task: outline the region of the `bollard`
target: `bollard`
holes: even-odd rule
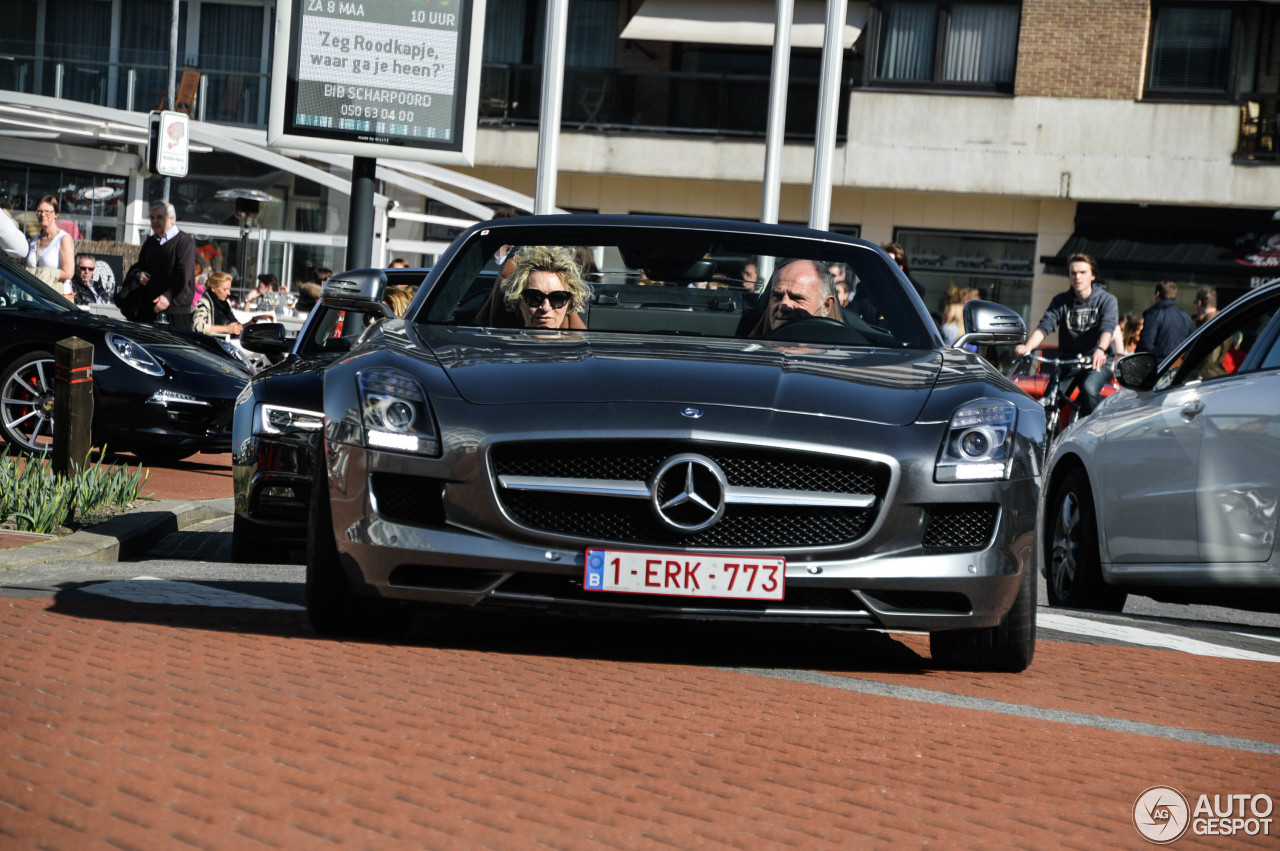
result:
[[[53,473],[71,476],[86,462],[91,446],[91,427],[93,414],[92,369],[94,348],[92,344],[74,336],[58,342],[55,347],[54,427],[52,460]]]

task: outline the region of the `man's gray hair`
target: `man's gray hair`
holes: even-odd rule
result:
[[[176,210],[171,202],[160,200],[155,200],[149,206],[149,211],[153,211],[159,209],[163,209],[167,218],[171,218],[176,220]]]
[[[779,263],[770,279],[770,289],[775,284],[782,270],[793,263],[803,262],[810,263],[819,279],[820,285],[819,298],[824,301],[829,297],[838,299],[838,294],[835,284],[835,280],[829,269],[829,263],[804,259],[783,259]],[[850,282],[851,288],[854,283]]]

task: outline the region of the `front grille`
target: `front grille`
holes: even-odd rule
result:
[[[923,547],[929,550],[951,552],[976,551],[986,548],[992,539],[998,515],[998,505],[976,504],[930,506],[926,509],[927,523],[922,543]]]
[[[836,494],[869,494],[877,499],[867,508],[796,505],[730,504],[719,523],[695,533],[679,533],[657,520],[647,499],[498,489],[499,500],[516,522],[529,528],[594,541],[651,546],[726,549],[769,549],[836,545],[857,540],[871,528],[889,482],[888,467],[865,460],[775,450],[648,441],[618,445],[509,444],[495,448],[491,456],[495,474],[566,479],[598,479],[648,482],[665,460],[679,453],[694,452],[712,459],[721,467],[730,486]]]
[[[583,589],[580,577],[558,575],[525,573],[514,575],[497,589],[498,601],[504,595],[524,595],[546,597],[565,603],[582,602],[663,608],[726,610],[743,612],[788,611],[861,611],[865,609],[861,601],[850,591],[841,589],[819,588],[787,588],[783,601],[761,601],[719,598],[699,598],[680,596],[591,592]]]
[[[386,520],[417,526],[439,526],[445,523],[443,496],[444,483],[438,480],[392,473],[372,473],[370,479],[370,488],[376,512]]]

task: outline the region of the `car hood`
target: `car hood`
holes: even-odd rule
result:
[[[934,350],[834,349],[816,345],[733,339],[686,339],[572,332],[558,334],[430,327],[420,329],[422,344],[434,354],[462,398],[473,404],[516,404],[642,402],[748,407],[831,416],[894,425],[908,425],[917,418],[937,379],[943,358]]]

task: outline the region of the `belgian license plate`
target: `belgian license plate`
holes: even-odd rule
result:
[[[684,554],[596,549],[586,550],[584,586],[587,590],[691,597],[778,600],[784,599],[785,559],[780,557]]]

